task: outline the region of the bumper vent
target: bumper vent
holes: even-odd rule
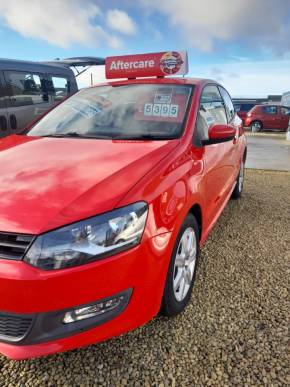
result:
[[[24,317],[0,312],[0,340],[7,341],[18,341],[22,339],[28,332],[31,326],[33,320],[32,317]]]
[[[18,260],[22,259],[26,251],[32,242],[33,236],[29,235],[19,234],[6,233],[0,232],[0,258],[5,259]]]

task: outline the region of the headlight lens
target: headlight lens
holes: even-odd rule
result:
[[[134,204],[64,227],[37,237],[24,258],[25,262],[45,270],[61,269],[74,266],[85,264],[104,257],[109,256],[130,248],[136,245],[140,242],[144,229],[147,217],[148,207],[145,202],[139,202]]]

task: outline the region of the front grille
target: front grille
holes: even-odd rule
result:
[[[0,340],[15,341],[22,339],[27,333],[32,323],[33,317],[27,317],[19,316],[11,314],[7,314],[2,312],[0,314]]]
[[[29,235],[20,234],[6,233],[0,232],[0,258],[15,260],[21,260],[23,257],[26,251],[32,242],[33,236]]]

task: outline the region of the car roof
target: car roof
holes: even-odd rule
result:
[[[0,70],[4,70],[25,71],[45,72],[57,74],[68,74],[71,76],[75,76],[72,70],[62,65],[58,64],[48,64],[39,62],[19,60],[12,59],[0,58]]]
[[[196,78],[174,77],[149,77],[145,78],[126,79],[110,81],[105,82],[101,84],[97,84],[92,87],[103,85],[119,85],[140,84],[171,84],[204,86],[205,85],[211,83],[219,85],[219,83],[215,81],[210,79]]]

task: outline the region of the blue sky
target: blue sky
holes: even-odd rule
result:
[[[108,0],[51,0],[47,1],[31,0],[0,0],[0,43],[1,57],[32,60],[41,60],[74,56],[100,56],[185,49],[189,52],[190,76],[207,77],[216,79],[225,85],[234,96],[258,96],[281,93],[290,89],[290,0],[209,0],[205,1],[193,0],[126,0],[122,1]],[[102,68],[92,68],[80,78],[80,85],[89,84],[91,72],[95,83],[104,79],[104,72]]]

